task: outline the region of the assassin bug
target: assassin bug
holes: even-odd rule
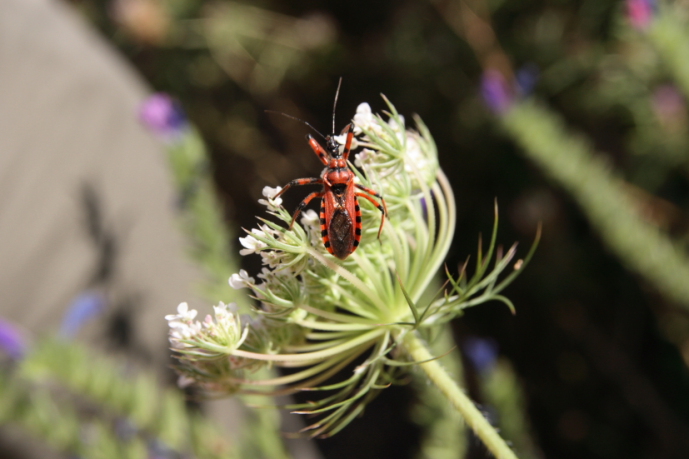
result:
[[[318,133],[325,141],[325,148],[309,134],[307,138],[310,147],[325,166],[320,178],[303,178],[293,180],[274,196],[277,198],[293,186],[318,184],[322,185],[321,191],[311,193],[300,203],[295,211],[290,226],[290,230],[300,213],[313,199],[321,198],[320,215],[320,226],[323,243],[329,253],[343,260],[355,251],[359,244],[362,232],[362,221],[358,198],[365,198],[381,211],[381,221],[377,236],[380,238],[387,210],[385,202],[381,195],[377,192],[354,182],[355,175],[347,163],[354,134],[351,122],[342,130],[341,135],[347,135],[343,150],[335,138],[335,111],[341,83],[341,78],[336,92],[333,110],[333,131],[331,135],[324,136],[309,124],[302,120],[283,114],[288,117],[301,121]],[[376,202],[374,198],[379,199],[380,203]]]

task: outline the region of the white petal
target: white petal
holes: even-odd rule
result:
[[[302,213],[302,216],[301,221],[303,226],[312,226],[316,225],[319,221],[319,216],[314,210],[310,209]]]
[[[242,246],[248,249],[255,249],[256,246],[258,241],[253,236],[249,235],[247,236],[238,238]]]
[[[282,189],[282,187],[277,187],[273,188],[268,186],[265,186],[262,191],[263,196],[269,199],[273,199]]]
[[[239,289],[247,287],[244,280],[237,274],[235,273],[230,276],[229,280],[229,284],[232,288],[237,289]]]
[[[282,203],[282,198],[278,197],[278,198],[269,199],[267,200],[263,199],[259,199],[258,202],[260,204],[266,206],[269,210],[273,211],[277,211]]]

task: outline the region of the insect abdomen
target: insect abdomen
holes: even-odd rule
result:
[[[333,211],[330,220],[326,221],[324,209],[322,205],[321,212],[321,232],[324,245],[329,252],[336,257],[344,260],[358,247],[361,235],[361,217],[358,203],[355,203],[355,215],[353,220],[350,214],[345,208],[337,208]]]
[[[340,259],[344,259],[353,252],[353,224],[352,220],[345,209],[337,209],[331,218],[328,230],[328,235],[333,255]]]

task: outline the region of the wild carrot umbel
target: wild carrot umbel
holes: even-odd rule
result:
[[[380,390],[399,380],[400,373],[420,360],[412,355],[421,343],[418,338],[461,314],[465,308],[498,299],[514,309],[501,292],[526,264],[534,249],[512,269],[516,246],[495,257],[496,232],[494,228],[486,255],[479,250],[474,274],[469,278],[464,267],[458,277],[450,277],[430,302],[420,303],[436,280],[451,243],[455,227],[455,200],[450,186],[438,163],[436,147],[426,126],[417,117],[415,130],[405,128],[405,120],[386,99],[390,111],[385,118],[373,114],[368,104],[360,104],[353,120],[356,148],[361,148],[354,161],[357,184],[379,191],[387,203],[388,218],[379,240],[377,236],[382,213],[369,201],[361,199],[363,229],[359,248],[343,261],[331,256],[322,243],[319,215],[309,210],[288,230],[292,217],[276,197],[280,189],[265,187],[263,203],[273,219],[260,218],[260,224],[241,239],[242,255],[258,254],[262,258],[263,270],[254,277],[242,270],[229,279],[233,288],[248,288],[258,304],[252,317],[239,317],[231,306],[215,307],[215,319],[209,316],[202,322],[194,322],[195,314],[182,305],[177,315],[169,316],[173,349],[178,353],[180,373],[210,392],[232,393],[238,391],[271,395],[315,390],[324,394],[308,403],[288,407],[298,413],[321,414],[318,420],[306,428],[314,436],[330,436],[346,426]],[[252,377],[258,368],[273,366],[291,369],[286,375],[267,379]],[[499,280],[505,269],[513,271]],[[336,138],[341,145],[346,139]]]

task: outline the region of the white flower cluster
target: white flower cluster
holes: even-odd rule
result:
[[[264,199],[260,199],[259,203],[266,206],[270,214],[282,220],[283,226],[267,220],[250,230],[245,237],[238,238],[242,247],[240,254],[244,256],[254,254],[261,255],[263,269],[257,276],[258,282],[243,269],[229,278],[229,285],[235,289],[250,288],[255,297],[264,302],[264,309],[268,312],[284,311],[292,308],[291,304],[301,296],[303,298],[304,291],[300,284],[299,276],[305,271],[321,273],[326,270],[312,259],[314,252],[324,255],[326,252],[321,240],[319,215],[311,209],[302,213],[298,225],[295,221],[292,231],[286,227],[292,220],[292,215],[281,206],[282,200],[274,197],[282,188],[264,187],[263,192]]]
[[[294,230],[289,230],[282,226],[267,220],[250,231],[247,236],[239,238],[240,243],[244,248],[240,250],[240,255],[259,254],[262,258],[263,265],[272,270],[286,270],[297,276],[304,268],[308,258],[306,255],[309,249],[313,248],[312,239],[307,232],[312,232],[314,219],[313,212],[304,212],[301,221],[304,226],[294,225]],[[274,198],[282,188],[264,187],[262,195],[267,199],[259,199],[259,203],[266,206],[269,214],[276,216],[285,223],[291,223],[292,216],[282,207],[282,198]],[[234,288],[241,288],[251,286],[246,281],[250,278],[240,272],[239,278],[235,273],[230,280],[230,285]]]
[[[187,347],[191,347],[191,344],[187,344],[201,331],[201,324],[197,321],[193,321],[198,312],[193,309],[189,310],[187,302],[181,302],[177,308],[177,314],[171,315],[166,315],[165,318],[168,322],[170,330],[169,337],[170,342],[173,348],[180,349]]]
[[[355,164],[366,171],[368,176],[374,174],[383,179],[387,179],[395,189],[383,190],[389,194],[395,195],[405,190],[399,186],[408,181],[407,192],[412,192],[429,187],[434,183],[439,168],[435,146],[425,126],[417,119],[420,132],[406,129],[404,116],[394,113],[386,123],[380,116],[372,114],[370,106],[366,103],[362,103],[357,108],[357,112],[354,118],[354,133],[365,133],[369,140],[361,143],[365,148],[355,156]]]
[[[177,314],[165,315],[170,330],[169,339],[172,347],[182,353],[194,349],[196,354],[198,350],[202,350],[206,357],[214,357],[231,353],[243,343],[248,333],[248,327],[242,330],[240,319],[236,312],[236,304],[225,304],[220,302],[218,306],[214,306],[214,317],[208,314],[202,322],[195,319],[198,313],[195,309],[189,309],[188,303],[184,302],[178,305]]]
[[[379,123],[379,118],[374,115],[369,104],[364,102],[357,107],[355,115],[353,119],[354,127],[354,134],[358,136],[365,132],[371,132],[379,136],[384,133],[383,129]]]

